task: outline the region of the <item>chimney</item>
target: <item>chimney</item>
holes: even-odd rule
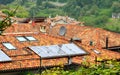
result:
[[[108,37],[106,37],[106,50],[108,47]]]
[[[89,45],[92,46],[93,46],[93,42],[94,41],[90,40]]]
[[[73,41],[72,37],[69,41],[71,44]]]

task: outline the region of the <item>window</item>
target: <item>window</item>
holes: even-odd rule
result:
[[[26,36],[25,38],[30,41],[36,41],[36,39],[34,37],[30,36]]]
[[[16,49],[16,47],[14,47],[11,43],[7,42],[8,43],[2,43],[7,49],[12,50]]]
[[[36,41],[36,39],[34,37],[30,36],[18,36],[16,37],[17,39],[18,40],[21,42],[30,41]]]
[[[19,42],[24,42],[28,40],[24,37],[22,36],[17,36],[17,38],[16,36],[17,40],[21,41]]]

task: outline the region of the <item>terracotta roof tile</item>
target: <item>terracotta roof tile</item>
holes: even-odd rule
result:
[[[74,43],[77,45],[81,47],[86,50],[89,54],[90,55],[82,56],[75,56],[77,57],[73,58],[73,62],[81,64],[80,63],[87,59],[87,61],[92,62],[94,62],[96,57],[100,58],[104,60],[113,59],[120,59],[120,53],[103,49],[101,48],[104,47],[105,47],[105,39],[108,35],[109,39],[109,46],[120,45],[120,35],[116,33],[110,32],[107,31],[99,28],[95,28],[86,26],[70,25],[57,25],[50,29],[50,24],[46,23],[37,23],[35,27],[29,24],[24,24],[16,25],[14,24],[10,27],[4,31],[4,35],[2,36],[0,36],[0,47],[6,54],[12,58],[12,62],[8,62],[0,63],[0,70],[8,70],[12,69],[13,71],[14,69],[29,68],[40,67],[40,59],[38,55],[37,55],[27,47],[32,46],[41,46],[45,45],[45,46],[49,45],[62,44],[69,43],[68,39],[69,40],[73,37],[80,37],[78,38],[82,39],[82,43],[76,42]],[[42,63],[43,63],[42,66],[49,66],[53,65],[66,64],[67,62],[67,58],[59,58],[55,59],[43,60]],[[16,36],[33,36],[38,41],[20,42],[16,39]],[[18,50],[9,50],[5,48],[2,44],[2,42],[9,42],[14,45],[17,49]],[[67,28],[67,32],[65,36],[59,36],[59,30],[61,26],[65,26]],[[46,25],[48,30],[47,31],[48,34],[43,34],[39,33],[40,31],[40,26],[42,25]],[[94,42],[94,46],[89,46],[89,42],[92,40]],[[100,54],[99,55],[94,52],[93,49],[94,49],[100,52]],[[114,39],[115,38],[117,39]]]
[[[57,44],[68,43],[68,41],[66,40],[61,39],[63,38],[51,36],[46,34],[42,34],[38,33],[40,34],[27,34],[21,35],[23,34],[19,35],[8,35],[0,36],[0,43],[1,41],[0,47],[12,60],[12,62],[6,62],[2,63],[1,61],[0,66],[1,64],[0,69],[1,70],[7,70],[14,69],[27,68],[38,67],[40,66],[39,62],[40,64],[40,59],[38,55],[37,55],[32,51],[28,48],[26,47],[33,46],[37,46],[48,45]],[[44,60],[43,59],[43,64],[44,66],[57,65],[60,60],[62,62],[60,63],[65,63],[68,61],[64,58],[62,58],[60,59],[59,58],[57,59]],[[37,39],[37,41],[33,41],[21,42],[16,39],[16,36],[31,36]],[[15,50],[9,50],[2,45],[2,42],[9,42],[18,49]],[[46,63],[44,63],[44,62],[48,62]],[[62,59],[64,60],[61,60]]]
[[[107,37],[109,38],[109,46],[119,46],[120,44],[119,40],[120,42],[120,34],[108,31],[98,28],[91,27],[87,26],[71,25],[57,25],[53,27],[50,33],[52,34],[50,35],[59,36],[59,30],[61,26],[65,26],[67,30],[66,34],[65,35],[66,38],[70,39],[74,37],[78,37],[78,38],[82,39],[82,43],[88,45],[90,44],[88,43],[92,40],[97,47],[105,47],[106,36]]]
[[[96,48],[91,46],[87,46],[79,43],[75,43],[79,46],[84,48],[82,49],[84,49],[91,54],[88,54],[90,55],[79,57],[73,58],[73,62],[80,64],[80,63],[85,61],[90,62],[95,62],[96,58],[96,57],[102,60],[109,60],[120,59],[120,53],[108,50],[100,48]],[[100,54],[96,54],[93,50],[96,50],[100,52]]]

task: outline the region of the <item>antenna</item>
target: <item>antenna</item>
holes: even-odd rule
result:
[[[59,35],[64,36],[67,30],[64,26],[61,26],[59,31]]]

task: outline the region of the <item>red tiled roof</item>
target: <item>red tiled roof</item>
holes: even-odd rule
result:
[[[73,62],[76,63],[80,64],[81,63],[85,61],[89,62],[93,62],[93,64],[96,60],[96,56],[99,62],[99,58],[101,60],[109,60],[120,59],[120,53],[108,50],[100,48],[96,48],[91,46],[84,45],[79,43],[76,43],[76,44],[84,49],[91,54],[88,55],[79,57],[77,57],[73,58]],[[100,52],[100,54],[95,53],[93,50],[96,50]]]
[[[0,70],[9,70],[25,68],[29,68],[40,67],[40,59],[38,55],[37,55],[32,51],[28,48],[26,47],[33,46],[39,46],[48,45],[61,44],[69,43],[70,38],[74,37],[78,37],[82,39],[82,43],[77,42],[77,43],[75,42],[78,46],[83,47],[86,51],[90,53],[89,55],[85,56],[78,56],[74,58],[73,57],[73,62],[78,63],[80,63],[85,59],[90,62],[94,62],[96,56],[99,58],[107,60],[108,59],[120,59],[120,53],[107,50],[101,48],[104,47],[105,47],[105,39],[108,35],[109,39],[109,46],[113,46],[115,45],[119,46],[120,44],[120,35],[116,33],[110,32],[99,28],[95,28],[86,26],[70,25],[57,25],[50,29],[50,24],[44,22],[42,23],[36,23],[35,27],[34,27],[30,24],[14,24],[10,27],[4,31],[3,36],[0,36],[0,47],[6,54],[12,58],[12,62],[8,62],[0,63]],[[55,59],[43,60],[42,65],[43,66],[57,65],[61,63],[64,64],[68,63],[67,62],[66,58],[59,58]],[[37,41],[25,42],[19,42],[16,38],[16,36],[32,36],[37,39]],[[2,42],[9,42],[15,46],[16,48],[17,46],[17,50],[7,50],[2,44]],[[59,36],[59,30],[61,26],[65,26],[67,28],[67,32],[65,36]],[[48,33],[51,35],[45,34],[38,33],[40,32],[40,26],[42,25],[46,25],[47,27],[47,33]],[[89,46],[89,43],[91,39],[94,43],[94,46]],[[101,53],[99,55],[92,51],[94,50],[91,49],[95,49]],[[57,62],[61,61],[60,62],[60,63]],[[114,39],[115,38],[117,39]]]
[[[120,39],[120,34],[104,30],[99,28],[95,28],[86,26],[72,25],[57,25],[53,27],[50,31],[51,35],[58,36],[59,36],[59,30],[61,26],[65,26],[67,30],[66,34],[65,35],[66,38],[70,39],[74,37],[78,37],[78,38],[82,39],[82,43],[88,45],[90,44],[88,43],[92,40],[93,41],[95,46],[100,47],[105,47],[106,36],[107,37],[109,38],[109,44],[107,45],[112,46],[120,46],[120,41],[119,43]]]
[[[0,43],[1,41],[0,47],[12,60],[12,62],[0,62],[0,70],[5,70],[16,69],[25,68],[29,68],[40,67],[40,59],[38,55],[37,55],[32,51],[28,48],[26,47],[33,46],[39,46],[48,45],[59,44],[68,43],[68,41],[61,37],[60,39],[60,37],[56,37],[44,34],[37,33],[39,34],[23,34],[25,35],[21,34],[17,35],[18,34],[14,35],[8,35],[0,36]],[[42,67],[43,65],[45,66],[56,65],[61,64],[57,62],[65,63],[63,64],[67,63],[67,62],[66,58],[57,58],[59,59],[55,59],[43,60],[43,62]],[[32,36],[37,39],[37,41],[25,42],[21,42],[16,39],[16,36]],[[18,49],[15,50],[9,50],[2,45],[2,42],[9,42]]]
[[[9,70],[13,70],[26,69],[40,67],[40,60],[39,56],[34,53],[33,51],[26,47],[33,46],[39,46],[48,45],[59,44],[63,44],[68,43],[68,39],[67,41],[65,38],[58,36],[60,37],[56,37],[45,34],[35,33],[37,34],[20,34],[8,35],[0,36],[0,43],[1,41],[0,47],[12,60],[12,62],[1,62],[0,65],[1,65],[0,67],[0,71]],[[93,47],[82,44],[78,42],[75,42],[76,44],[84,49],[91,54],[87,55],[88,56],[77,56],[73,58],[73,62],[75,63],[79,63],[79,65],[82,61],[83,63],[83,58],[86,57],[88,57],[87,61],[92,62],[96,61],[94,60],[95,56],[99,57],[103,59],[120,59],[120,53],[115,52],[107,50],[100,49],[96,48],[95,49],[99,51],[101,54],[98,55],[91,50],[91,49],[95,48]],[[42,62],[42,66],[51,66],[63,64],[67,64],[67,58],[57,58],[53,59],[43,59]],[[16,36],[32,36],[37,39],[37,41],[25,42],[19,42],[16,38]],[[15,46],[16,48],[17,46],[17,50],[9,50],[5,48],[2,44],[2,42],[9,42]]]
[[[33,27],[32,23],[22,23],[14,24],[16,23],[13,24],[4,31],[3,33],[13,33],[11,34],[16,33],[22,33],[27,34],[25,32],[29,33],[34,32],[40,32],[40,27],[42,26],[46,26],[46,28],[47,32],[49,28],[50,28],[48,23],[42,22],[38,23],[35,23],[35,24]]]

